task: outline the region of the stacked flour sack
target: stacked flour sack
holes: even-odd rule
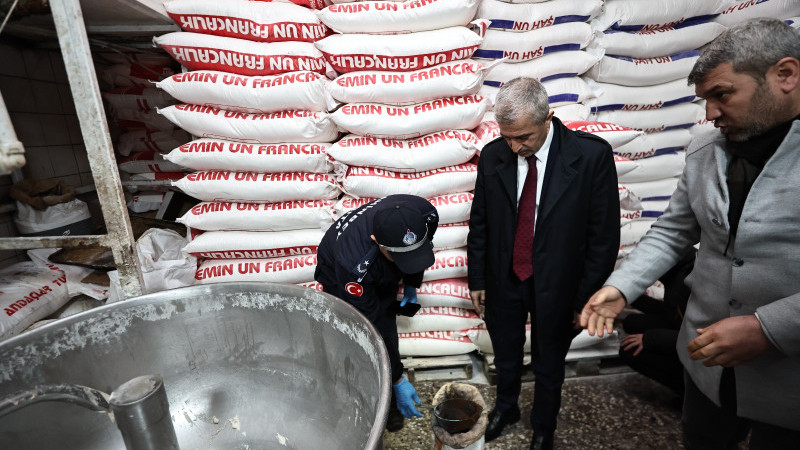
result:
[[[345,195],[336,206],[337,215],[375,199],[392,194],[413,194],[429,199],[439,212],[439,226],[433,240],[437,261],[426,272],[418,296],[422,309],[412,318],[398,317],[401,354],[413,356],[449,355],[467,353],[476,348],[462,332],[482,321],[472,310],[465,278],[467,273],[466,236],[477,167],[471,161],[481,144],[472,131],[490,107],[487,99],[477,95],[488,69],[470,58],[481,42],[486,22],[472,22],[479,0],[409,0],[404,2],[377,1],[334,4],[319,12],[320,19],[337,33],[315,43],[328,61],[341,75],[331,82],[330,93],[344,105],[331,115],[339,128],[348,134],[327,150],[337,168]]]
[[[596,36],[593,46],[604,50],[605,55],[587,74],[598,97],[588,102],[597,121],[646,133],[615,149],[616,156],[632,159],[636,164],[635,168],[619,176],[621,193],[631,193],[642,200],[640,211],[628,211],[629,220],[622,220],[620,257],[624,257],[649,229],[652,224],[664,211],[685,165],[685,150],[692,138],[692,129],[714,127],[706,122],[704,108],[695,95],[693,86],[688,86],[687,77],[700,54],[698,49],[711,41],[727,28],[711,20],[732,4],[731,0],[712,0],[701,2],[690,0],[661,0],[646,2],[631,0],[607,0],[602,13],[592,21]]]
[[[601,12],[602,0],[575,1],[569,0],[553,0],[541,2],[507,2],[496,0],[482,0],[477,14],[478,18],[488,20],[490,24],[484,40],[474,57],[482,59],[495,60],[494,67],[484,82],[481,94],[493,100],[499,88],[505,83],[517,77],[530,77],[540,80],[548,93],[550,105],[561,120],[586,120],[589,115],[589,108],[583,104],[595,95],[580,76],[599,61],[602,51],[584,51],[593,38],[591,27],[587,22]],[[476,131],[485,144],[500,135],[493,116],[490,112]]]
[[[133,194],[127,204],[132,213],[142,213],[158,209],[163,199],[166,188],[147,186],[179,179],[183,176],[184,168],[163,159],[163,154],[190,140],[189,135],[158,114],[155,109],[175,103],[170,95],[155,88],[153,83],[173,74],[173,62],[167,55],[159,54],[134,53],[125,55],[117,54],[102,54],[100,58],[112,64],[103,70],[101,79],[108,88],[101,93],[108,107],[108,113],[112,123],[121,130],[114,143],[120,172],[125,180],[142,182],[142,186],[128,186],[127,190]]]
[[[156,85],[183,103],[158,110],[162,115],[197,138],[165,155],[167,160],[196,170],[175,183],[182,191],[202,201],[179,220],[190,228],[192,240],[184,250],[205,260],[199,264],[196,278],[200,284],[227,281],[264,281],[284,283],[312,283],[317,249],[325,228],[332,222],[333,200],[341,194],[325,152],[339,134],[326,110],[334,104],[326,94],[328,80],[324,59],[312,42],[326,35],[328,30],[317,18],[314,11],[294,4],[233,0],[179,0],[165,3],[166,11],[184,31],[157,37],[154,41],[189,70],[161,81]]]

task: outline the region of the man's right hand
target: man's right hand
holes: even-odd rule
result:
[[[479,316],[483,316],[484,310],[486,291],[484,290],[471,290],[470,293],[471,300],[476,311]]]
[[[626,300],[620,291],[616,288],[612,286],[605,286],[596,292],[588,301],[581,312],[580,321],[581,326],[587,329],[589,335],[594,337],[595,331],[600,338],[604,335],[604,330],[610,334],[613,330],[614,319],[624,308],[626,304]]]

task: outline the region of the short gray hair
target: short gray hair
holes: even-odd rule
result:
[[[494,109],[495,117],[497,122],[507,124],[514,122],[524,117],[528,117],[536,124],[544,123],[549,113],[549,104],[547,92],[540,82],[533,78],[519,77],[511,80],[504,84],[497,93]]]
[[[732,63],[734,72],[748,74],[758,81],[764,81],[767,70],[783,58],[790,57],[800,60],[800,36],[798,32],[782,21],[775,19],[760,18],[739,23],[721,34],[704,49],[688,77],[689,85],[702,83],[711,72],[723,63]]]

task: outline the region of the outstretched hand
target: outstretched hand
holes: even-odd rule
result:
[[[624,308],[626,304],[626,300],[619,290],[612,286],[605,286],[599,290],[591,297],[582,310],[580,318],[580,323],[582,327],[587,328],[588,334],[593,337],[596,332],[599,337],[604,336],[604,331],[610,334],[613,330],[614,319]]]

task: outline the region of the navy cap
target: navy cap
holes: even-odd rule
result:
[[[383,249],[388,251],[400,271],[406,274],[420,273],[435,263],[431,238],[426,220],[420,211],[406,203],[400,203],[376,212],[373,224],[373,233],[377,242]]]

